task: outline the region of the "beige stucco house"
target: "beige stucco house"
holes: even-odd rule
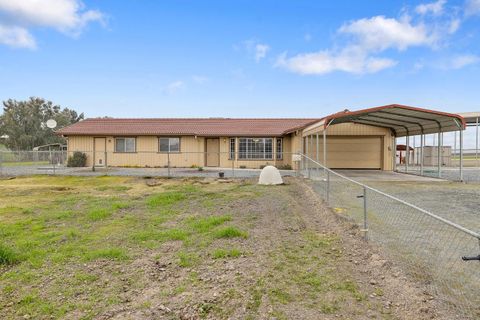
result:
[[[302,129],[320,119],[237,119],[225,118],[191,119],[128,119],[97,118],[85,120],[57,131],[68,139],[68,153],[79,151],[87,153],[87,166],[165,167],[169,162],[171,167],[233,167],[258,168],[263,165],[270,164],[285,168],[292,167],[292,153],[300,151],[302,147]]]
[[[68,153],[79,151],[87,153],[87,166],[166,167],[169,163],[170,167],[218,167],[227,168],[234,167],[257,168],[269,164],[285,168],[296,168],[295,155],[301,152],[331,168],[393,170],[395,166],[395,138],[416,134],[437,133],[464,129],[465,123],[461,116],[430,110],[398,105],[390,105],[351,112],[347,110],[323,118],[295,119],[244,119],[222,118],[154,119],[128,119],[100,118],[88,119],[56,131],[68,139]]]

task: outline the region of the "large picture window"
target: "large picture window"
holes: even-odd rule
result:
[[[276,159],[281,160],[283,159],[283,138],[276,138]]]
[[[115,138],[115,152],[128,153],[132,153],[136,152],[136,138],[132,137],[118,137],[120,138]]]
[[[238,154],[238,159],[273,159],[273,138],[240,138],[238,146],[239,149]]]
[[[162,152],[180,152],[180,138],[176,137],[161,137],[163,138],[159,138],[159,151]]]

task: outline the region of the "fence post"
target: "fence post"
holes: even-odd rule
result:
[[[168,176],[170,179],[170,152],[168,149],[167,154],[167,166]]]
[[[368,240],[368,229],[367,210],[367,190],[365,186],[363,188],[363,200],[364,218],[363,216],[364,222],[363,227],[364,239],[367,240]]]
[[[306,159],[307,163],[307,176],[309,180],[311,177],[311,168],[308,164],[309,159],[308,158]]]
[[[4,152],[0,151],[0,176],[4,175],[3,174],[3,153]]]
[[[234,156],[231,162],[232,162],[232,177],[235,177],[235,154],[234,152]]]
[[[326,196],[325,198],[327,206],[329,205],[329,201],[330,187],[330,171],[327,170],[327,174],[326,187]]]
[[[104,162],[105,172],[107,176],[108,174],[108,168],[107,155],[107,151],[105,151],[104,154]]]

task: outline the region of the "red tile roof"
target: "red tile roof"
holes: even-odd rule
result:
[[[210,136],[279,136],[293,132],[319,120],[314,118],[306,119],[295,118],[273,119],[249,119],[245,118],[241,119],[227,118],[184,118],[128,119],[106,118],[90,118],[58,130],[57,134],[66,136],[77,135],[112,135],[116,136],[123,135],[183,135]]]

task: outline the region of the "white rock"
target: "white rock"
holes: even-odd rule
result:
[[[259,181],[258,183],[262,185],[276,185],[283,184],[283,182],[282,178],[278,169],[273,166],[267,166],[262,169],[262,170],[260,174]]]

